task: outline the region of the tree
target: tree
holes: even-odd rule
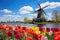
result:
[[[25,23],[29,22],[28,21],[28,17],[25,17],[24,20]]]
[[[52,20],[54,20],[56,22],[60,21],[60,12],[58,10],[54,10],[52,16],[53,14]]]
[[[25,17],[24,20],[25,23],[30,23],[32,21],[27,17]]]

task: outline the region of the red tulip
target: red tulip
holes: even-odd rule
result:
[[[38,38],[41,38],[43,36],[40,34],[38,34]]]
[[[27,36],[26,39],[27,40],[32,40],[32,37]]]
[[[20,34],[15,34],[15,38],[17,39],[20,39]]]
[[[4,34],[8,36],[8,31],[5,31]]]
[[[54,36],[54,40],[60,40],[60,35],[59,35],[55,37]]]
[[[18,34],[19,32],[19,30],[14,30],[14,34]]]
[[[40,27],[39,30],[42,31],[43,31],[43,27]]]
[[[18,30],[20,28],[17,26],[16,25],[15,30]]]
[[[34,40],[38,40],[38,35],[36,34],[33,35]]]
[[[6,30],[6,27],[2,27],[3,30]]]
[[[49,32],[50,32],[50,28],[46,28],[46,31]]]
[[[60,31],[58,32],[54,32],[54,40],[60,40]]]
[[[4,34],[10,37],[12,37],[12,32],[5,31]]]
[[[12,32],[8,32],[8,36],[11,37],[12,37]]]
[[[19,32],[23,34],[24,34],[25,30],[19,29],[18,30]]]
[[[2,24],[0,24],[0,29],[6,30],[6,26]]]
[[[3,25],[1,23],[0,25],[0,29],[2,29]]]
[[[51,28],[51,29],[53,32],[57,32],[58,30],[58,28]]]
[[[31,31],[30,34],[33,35],[36,33],[33,31]]]
[[[9,30],[13,30],[13,26],[6,26]]]
[[[29,29],[24,30],[29,34],[30,34],[31,30]]]
[[[23,30],[26,30],[28,28],[24,27],[23,26]]]

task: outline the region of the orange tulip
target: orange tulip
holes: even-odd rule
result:
[[[3,30],[6,30],[6,27],[2,27]]]

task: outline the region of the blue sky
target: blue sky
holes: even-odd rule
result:
[[[47,15],[50,15],[46,17],[49,19],[51,19],[52,15],[51,15],[53,10],[60,10],[60,0],[0,0],[0,21],[5,21],[9,20],[14,21],[23,21],[24,18],[27,17],[30,19],[32,19],[32,18],[37,16],[37,14],[36,13],[32,14],[38,7],[39,9],[39,7],[36,2],[36,1],[40,3],[42,7],[46,6],[47,5],[51,5],[43,10],[45,11]],[[53,7],[53,5],[54,5],[54,6]]]

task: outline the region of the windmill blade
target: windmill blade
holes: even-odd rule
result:
[[[41,7],[39,2],[36,1],[36,3],[37,3],[39,7]]]
[[[44,10],[43,11],[45,15],[47,15]]]
[[[37,3],[39,7],[41,7],[39,3]]]
[[[34,13],[38,12],[36,11],[32,12]]]

